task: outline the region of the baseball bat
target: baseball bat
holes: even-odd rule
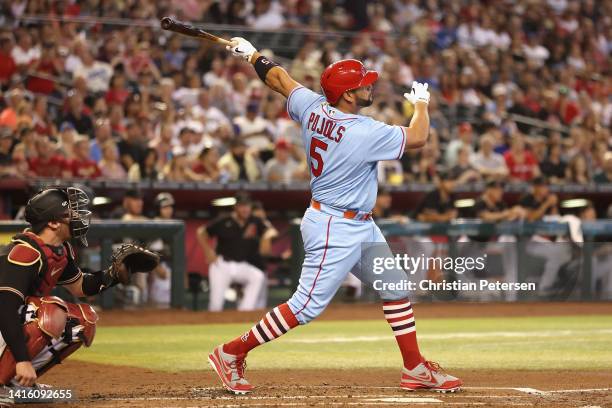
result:
[[[179,21],[177,21],[169,17],[163,17],[160,21],[162,29],[178,33],[192,37],[201,38],[213,42],[224,45],[232,45],[231,41],[221,38],[209,33],[202,29],[194,26],[189,25]]]

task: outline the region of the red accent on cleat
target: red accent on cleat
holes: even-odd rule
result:
[[[248,393],[254,388],[244,377],[244,371],[246,367],[245,355],[234,356],[223,352],[222,345],[215,348],[212,353],[209,354],[208,361],[221,380],[224,387],[229,391],[235,394],[240,395]]]

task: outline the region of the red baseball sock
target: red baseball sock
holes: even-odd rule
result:
[[[299,324],[296,318],[287,303],[283,303],[266,314],[260,321],[244,334],[228,343],[224,344],[223,351],[229,354],[236,355],[245,354],[254,348],[262,344],[270,341],[282,335]]]
[[[413,312],[410,302],[407,299],[402,301],[384,302],[383,307],[384,314],[394,333],[403,358],[404,366],[408,369],[412,369],[422,362],[423,359],[420,353],[416,337],[416,330]]]

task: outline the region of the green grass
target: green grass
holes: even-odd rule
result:
[[[480,318],[448,319],[417,319],[417,329],[421,351],[426,357],[439,362],[446,368],[479,369],[483,368],[534,369],[612,369],[612,316],[568,316],[562,317]],[[249,369],[293,368],[397,368],[401,363],[401,358],[390,329],[385,320],[364,320],[360,321],[321,321],[297,328],[276,341],[265,345],[252,352],[249,357]],[[207,352],[218,344],[241,334],[250,328],[251,324],[211,324],[205,325],[106,327],[98,328],[93,347],[79,351],[72,358],[83,361],[173,371],[205,369]]]

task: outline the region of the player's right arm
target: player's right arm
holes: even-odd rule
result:
[[[409,136],[406,141],[406,149],[411,148],[419,148],[424,146],[428,140],[430,123],[428,112],[428,106],[430,95],[427,83],[419,83],[415,81],[413,83],[411,92],[403,94],[405,98],[414,105],[414,113],[406,133]]]
[[[260,54],[250,42],[240,37],[235,37],[230,40],[236,45],[226,47],[232,54],[243,58],[253,65],[257,73],[264,83],[273,90],[281,94],[287,98],[294,89],[302,86],[290,76],[285,69]]]

